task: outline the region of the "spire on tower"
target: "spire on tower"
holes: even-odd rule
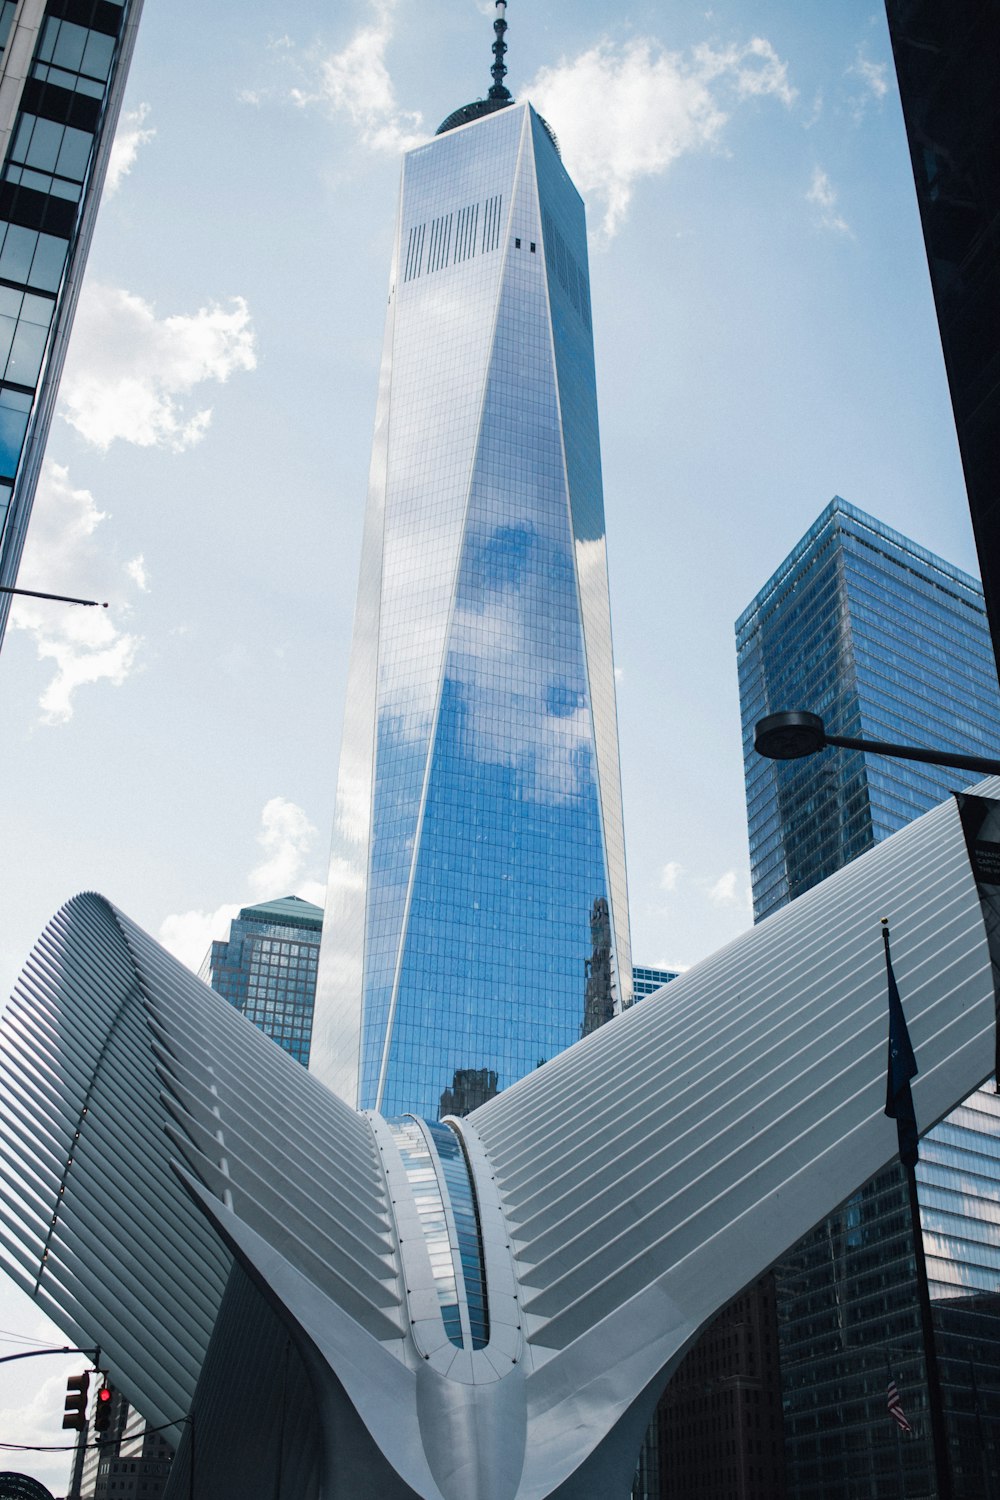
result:
[[[510,101],[512,96],[503,81],[508,71],[503,59],[507,51],[507,46],[504,38],[507,29],[506,14],[506,0],[496,0],[497,17],[494,22],[495,39],[492,48],[494,62],[491,71],[494,80],[488,97],[495,100]]]

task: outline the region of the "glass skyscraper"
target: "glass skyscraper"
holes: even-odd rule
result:
[[[301,1063],[308,1066],[319,948],[323,914],[320,908],[298,897],[289,897],[243,908],[231,923],[228,941],[213,941],[198,975]]]
[[[654,993],[667,983],[677,977],[677,971],[670,971],[662,969],[638,966],[633,966],[633,999],[638,1000]]]
[[[0,586],[15,586],[62,367],[143,0],[0,0],[0,90],[4,103],[0,142],[0,551]],[[8,616],[11,595],[0,592],[0,645]]]
[[[736,627],[754,913],[758,921],[939,802],[964,783],[962,772],[853,751],[833,750],[800,761],[780,762],[762,758],[753,749],[754,723],[769,714],[799,707],[821,715],[829,732],[981,755],[996,754],[1000,741],[1000,702],[981,585],[976,580],[838,497],[831,502],[737,621]]]
[[[434,140],[407,153],[403,164],[339,780],[311,1066],[346,1099],[391,1115],[407,1110],[433,1118],[458,1074],[494,1074],[501,1089],[579,1038],[594,902],[606,901],[610,926],[610,982],[615,1010],[631,999],[631,969],[596,396],[584,210],[549,128],[528,104],[514,105],[504,90],[449,117]]]
[[[833,748],[798,762],[769,762],[753,752],[753,725],[768,713],[798,708],[820,713],[831,732],[992,755],[1000,744],[1000,705],[982,590],[977,581],[839,498],[830,504],[736,623],[755,916],[766,916],[973,779],[964,773]],[[876,1177],[789,1253],[775,1271],[785,1429],[787,1492],[795,1500],[855,1500],[862,1496],[936,1496],[907,1188],[898,1164]],[[971,1500],[997,1493],[1000,1465],[1000,1098],[987,1085],[923,1138],[917,1172],[923,1244],[931,1292],[955,1497]],[[896,1379],[913,1434],[900,1435],[886,1408],[888,1375]],[[880,940],[875,911],[872,942]]]

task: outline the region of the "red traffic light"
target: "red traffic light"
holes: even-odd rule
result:
[[[87,1426],[87,1401],[89,1389],[90,1375],[85,1374],[68,1378],[65,1399],[65,1408],[62,1423],[63,1429],[85,1431]]]
[[[98,1389],[94,1417],[94,1428],[96,1432],[106,1432],[110,1426],[113,1389],[106,1382]]]

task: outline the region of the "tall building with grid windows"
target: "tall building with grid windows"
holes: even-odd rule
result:
[[[630,1002],[631,974],[613,669],[584,209],[545,121],[502,89],[448,117],[435,139],[405,156],[393,259],[313,1040],[313,1068],[352,1104],[436,1116],[442,1094],[462,1071],[494,1073],[501,1089],[577,1040],[581,1022],[581,976],[591,953],[588,923],[596,901],[608,903],[612,1007]]]
[[[678,971],[674,971],[635,965],[633,969],[633,1000],[636,1001],[654,993],[667,983],[677,977]]]
[[[1000,705],[982,589],[976,580],[837,497],[828,506],[736,623],[755,916],[759,921],[972,780],[966,773],[834,748],[795,763],[765,760],[752,750],[754,723],[769,713],[799,708],[819,713],[831,732],[995,756],[1000,745]],[[789,1500],[852,1500],[859,1494],[936,1496],[906,1183],[898,1163],[873,1179],[791,1251],[774,1270],[784,1412],[786,1473]],[[923,1244],[933,1305],[936,1350],[942,1377],[954,1494],[974,1500],[994,1494],[1000,1473],[1000,1100],[987,1085],[923,1138],[917,1172]],[[888,1373],[896,1379],[913,1433],[903,1444],[885,1408]],[[873,912],[873,943],[880,940]]]
[[[243,908],[231,923],[228,941],[213,941],[198,975],[301,1063],[308,1067],[320,938],[323,916],[322,909],[298,897],[293,896]]]
[[[821,715],[830,733],[935,747],[956,753],[995,755],[1000,744],[1000,702],[981,585],[968,575],[838,497],[830,503],[736,622],[754,917],[762,919],[945,798],[960,784],[962,773],[930,765],[896,761],[858,751],[835,750],[797,761],[771,761],[753,750],[753,725],[767,714],[800,707]]]
[[[0,585],[7,590],[15,586],[71,326],[93,230],[143,0],[0,0],[0,531]],[[12,597],[0,591],[0,646]]]

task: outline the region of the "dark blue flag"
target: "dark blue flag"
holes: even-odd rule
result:
[[[882,927],[887,971],[889,1016],[886,1115],[896,1120],[899,1154],[903,1166],[914,1167],[918,1160],[918,1134],[910,1083],[919,1072],[910,1039],[890,957],[888,923],[883,918]]]

